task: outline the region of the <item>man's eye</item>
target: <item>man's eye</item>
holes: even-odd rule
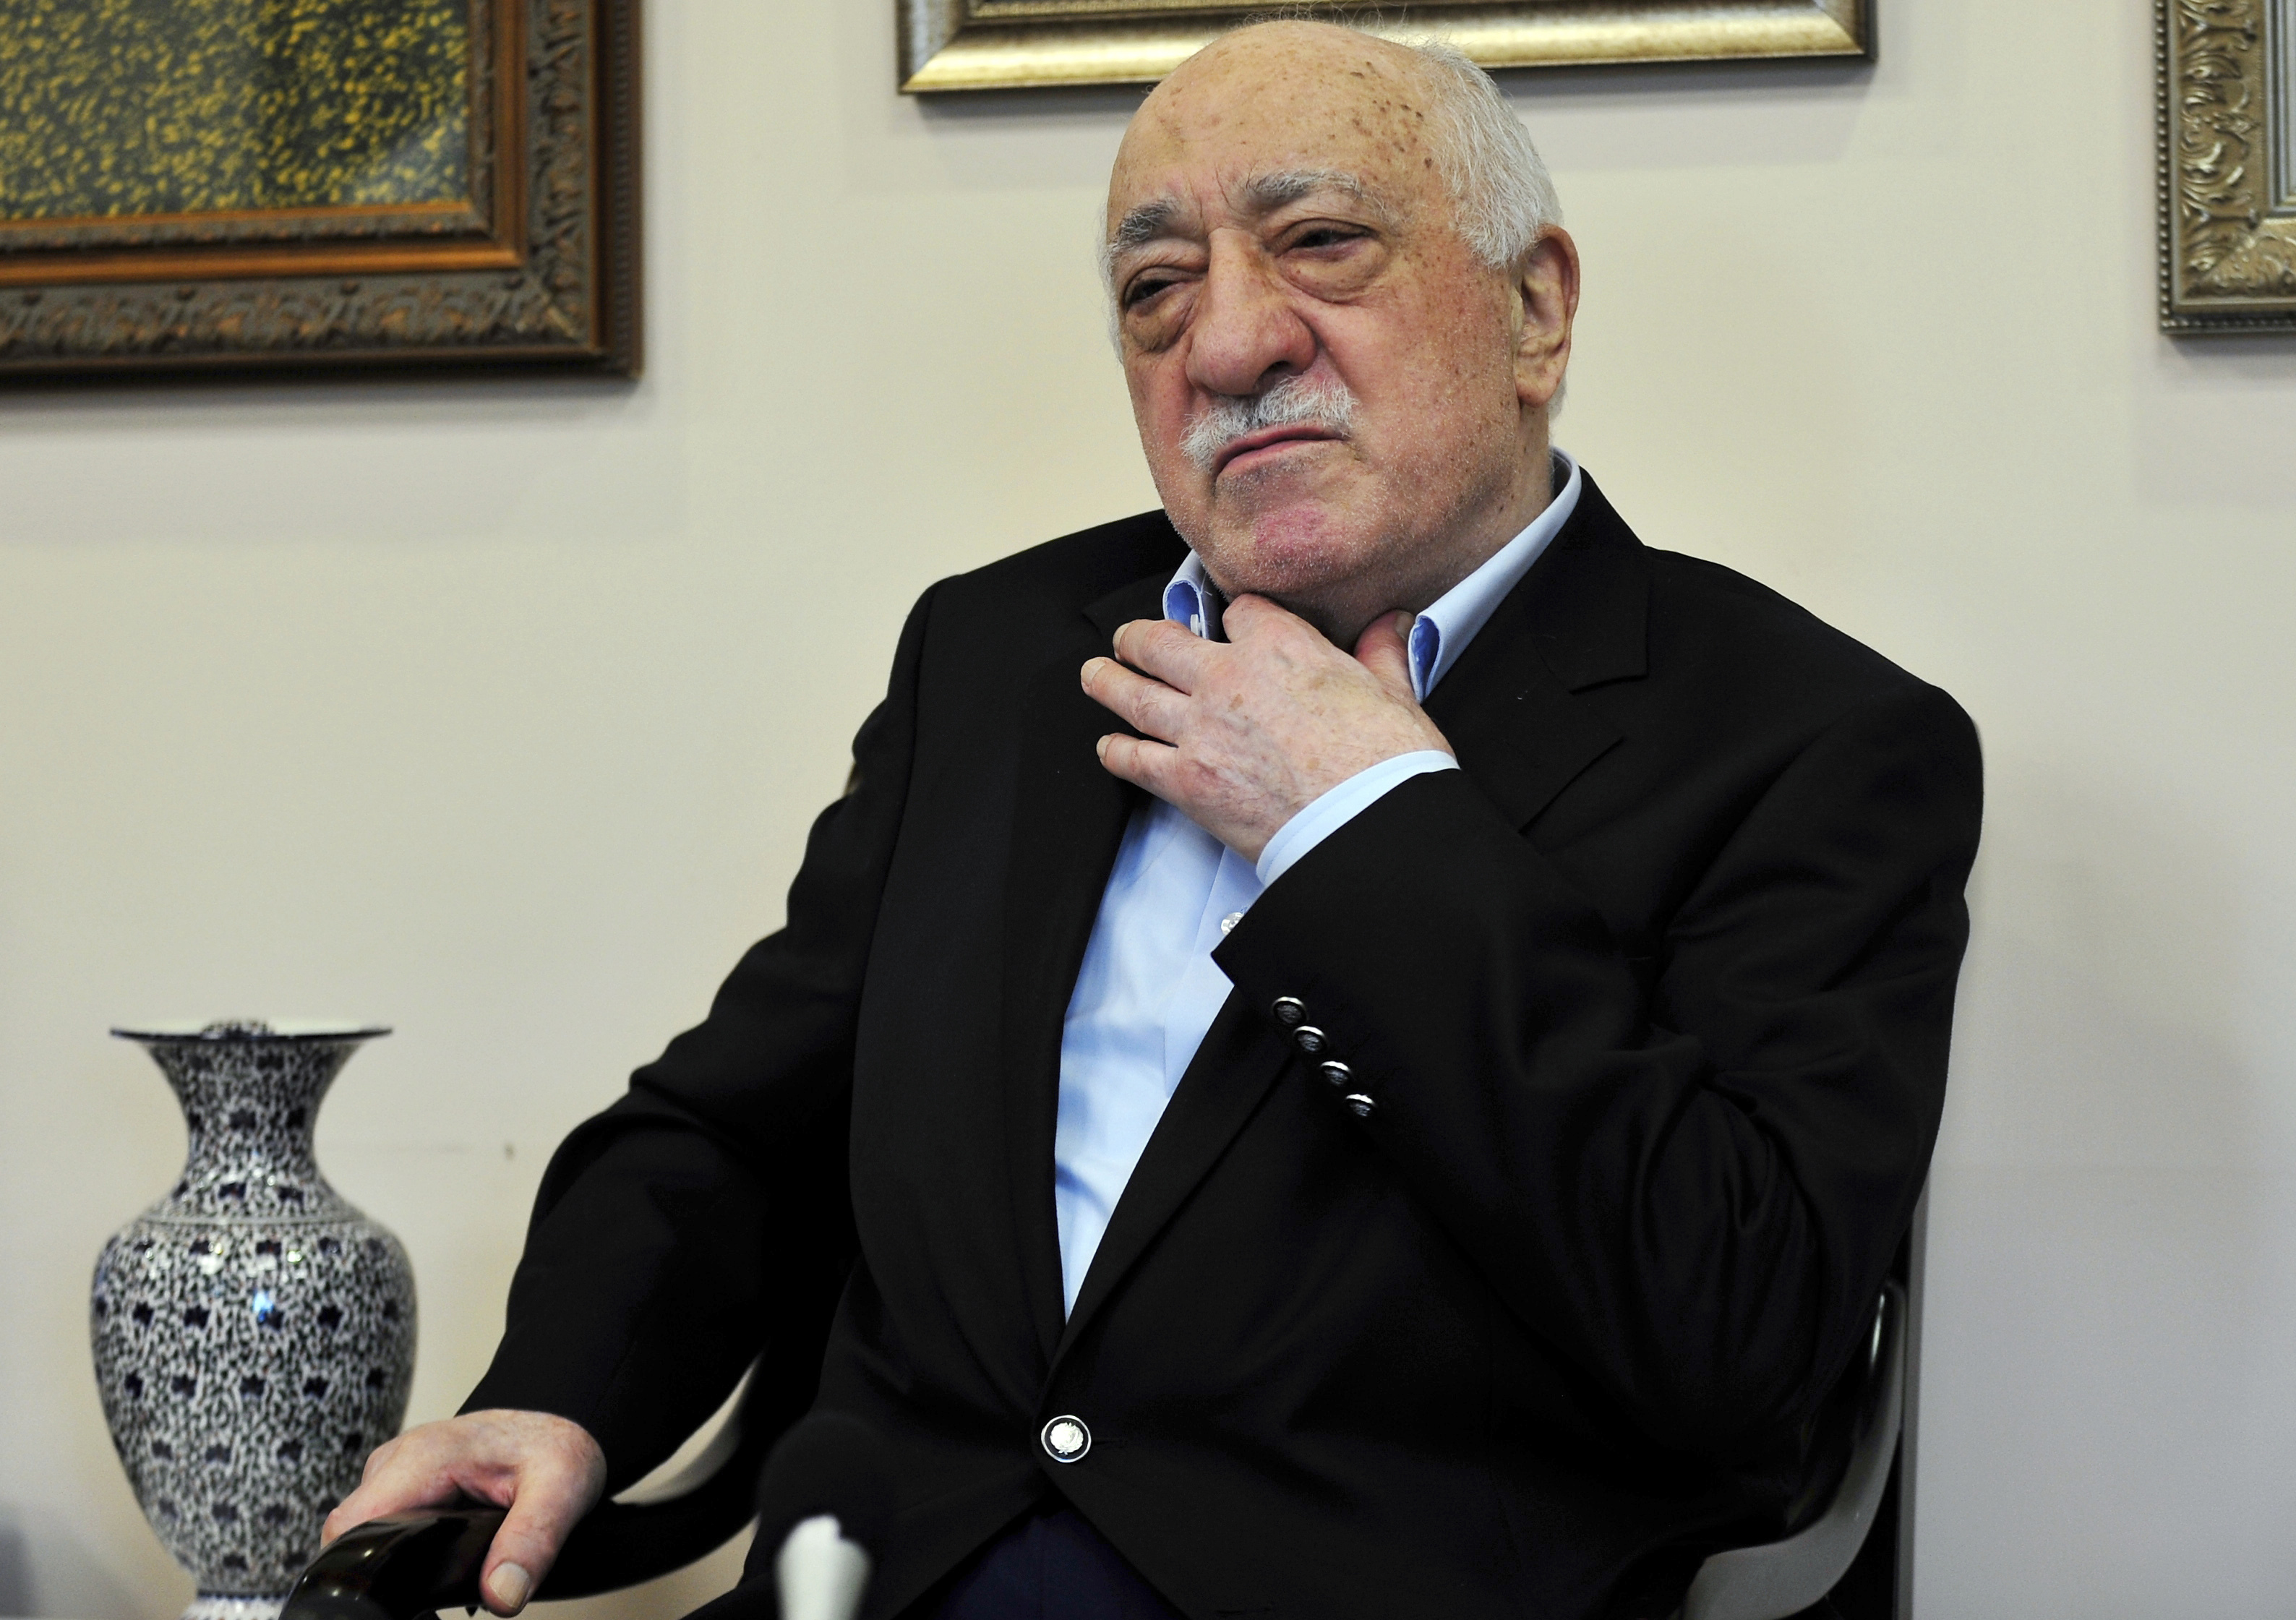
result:
[[[1135,308],[1150,300],[1175,283],[1170,278],[1144,278],[1131,283],[1126,290],[1123,299],[1123,307],[1129,309]]]
[[[1308,230],[1294,239],[1291,245],[1295,249],[1319,249],[1340,245],[1359,240],[1361,233],[1333,226],[1320,226]]]

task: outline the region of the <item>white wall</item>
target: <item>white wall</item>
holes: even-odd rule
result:
[[[534,1180],[553,1141],[702,1008],[740,946],[773,925],[812,809],[834,792],[907,601],[935,576],[1152,502],[1102,329],[1086,243],[1127,95],[924,107],[893,94],[890,0],[656,0],[649,62],[651,369],[639,387],[446,382],[0,396],[0,1611],[164,1620],[189,1592],[143,1526],[104,1437],[88,1368],[82,1289],[102,1237],[168,1183],[183,1134],[155,1069],[103,1030],[143,1016],[344,1012],[399,1026],[347,1070],[320,1131],[335,1182],[410,1244],[424,1310],[414,1417],[447,1412],[484,1365]],[[1589,271],[1578,366],[1562,434],[1650,542],[1719,559],[1772,583],[1959,696],[1984,729],[1993,790],[1952,1097],[1935,1182],[1919,1536],[1923,1618],[2281,1615],[2296,1573],[2296,855],[2284,829],[2295,769],[2296,343],[2169,344],[2153,330],[2150,7],[2083,0],[1888,0],[1879,70],[1765,68],[1516,80],[1511,90],[1553,160]],[[602,1609],[676,1614],[701,1579]]]

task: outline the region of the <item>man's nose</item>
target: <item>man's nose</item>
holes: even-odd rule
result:
[[[1244,233],[1215,233],[1189,338],[1188,374],[1192,382],[1210,392],[1234,397],[1256,394],[1281,376],[1308,371],[1318,350],[1315,333],[1295,308],[1275,269],[1256,241]]]

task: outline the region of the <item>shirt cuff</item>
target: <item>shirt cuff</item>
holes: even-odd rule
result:
[[[1257,862],[1257,874],[1263,888],[1272,884],[1312,849],[1398,784],[1417,775],[1459,768],[1455,757],[1439,750],[1422,750],[1394,757],[1365,769],[1319,797],[1286,822],[1264,847]]]

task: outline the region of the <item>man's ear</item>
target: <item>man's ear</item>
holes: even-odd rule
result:
[[[1580,259],[1573,240],[1557,225],[1545,231],[1517,272],[1513,290],[1518,316],[1515,368],[1519,400],[1526,406],[1541,410],[1549,405],[1561,389],[1570,355],[1573,327],[1580,293]]]

